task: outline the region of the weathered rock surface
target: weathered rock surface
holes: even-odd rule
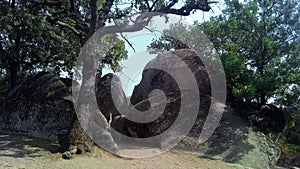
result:
[[[187,49],[175,51],[171,51],[161,54],[160,54],[146,65],[146,68],[151,67],[158,67],[163,68],[170,71],[180,70],[188,66],[191,71],[194,75],[198,84],[198,89],[201,94],[206,94],[210,95],[211,91],[210,83],[208,74],[202,62],[195,52],[191,50]],[[150,92],[155,89],[159,89],[165,92],[168,98],[168,93],[174,96],[174,93],[179,91],[177,83],[174,80],[170,75],[163,71],[155,69],[144,69],[141,82],[135,87],[130,101],[134,105],[138,103],[143,100],[147,99]],[[175,55],[180,58],[184,62],[180,63],[174,63],[170,62],[171,58]]]
[[[286,119],[282,110],[273,105],[267,104],[269,105],[264,105],[259,107],[258,110],[250,112],[248,112],[248,118],[251,123],[257,130],[262,132],[266,134],[270,133],[274,133],[274,134],[282,132],[286,124]]]
[[[267,136],[260,132],[255,131],[252,127],[249,126],[247,122],[239,117],[232,108],[226,107],[219,125],[212,136],[203,144],[199,144],[198,141],[197,134],[199,137],[202,127],[196,122],[190,134],[181,142],[175,147],[176,150],[191,151],[201,155],[209,157],[223,160],[229,162],[240,164],[244,166],[253,168],[258,169],[263,169],[272,168],[276,163],[280,156],[281,152],[279,147]],[[200,120],[200,124],[203,122]]]
[[[233,109],[215,101],[210,96],[210,85],[207,73],[203,65],[194,52],[188,49],[183,50],[168,52],[158,55],[155,59],[149,62],[147,66],[157,64],[162,67],[174,67],[174,69],[180,69],[182,65],[178,65],[168,62],[168,58],[176,55],[182,59],[189,67],[192,71],[196,79],[198,84],[200,103],[198,115],[194,124],[187,137],[176,146],[174,150],[187,151],[191,151],[206,156],[244,165],[251,168],[262,169],[270,168],[275,165],[280,155],[280,150],[271,139],[262,133],[254,131],[245,121],[237,116]],[[155,89],[159,89],[164,92],[168,101],[165,109],[162,115],[157,119],[151,122],[142,124],[134,123],[130,121],[126,121],[126,125],[137,133],[137,137],[149,137],[157,135],[167,130],[173,124],[176,119],[181,106],[192,106],[190,105],[181,105],[181,97],[188,95],[193,91],[180,91],[178,86],[172,77],[165,72],[154,69],[143,70],[143,75],[140,84],[135,87],[131,98],[131,102],[135,108],[141,111],[145,111],[150,108],[149,93]],[[198,138],[206,120],[211,104],[213,109],[219,110],[218,106],[226,107],[223,117],[213,135],[203,144],[198,144]],[[163,104],[158,101],[153,103],[154,109]],[[169,137],[178,137],[175,134]],[[188,116],[188,112],[184,112]]]
[[[114,117],[120,115],[120,111],[128,112],[127,111],[128,105],[126,97],[124,91],[123,91],[121,82],[119,78],[115,75],[111,73],[109,73],[100,78],[98,77],[96,80],[96,94],[98,106],[100,110],[107,120],[108,121],[112,121]]]
[[[58,140],[61,146],[61,151],[70,151],[66,153],[74,154],[74,152],[77,154],[93,151],[93,146],[94,144],[90,137],[86,134],[78,120],[74,107],[71,87],[72,83],[72,79],[63,78],[59,78],[49,73],[42,72],[26,79],[21,83],[12,91],[9,94],[7,99],[6,99],[4,111],[0,115],[0,131],[7,131],[13,133],[18,133],[47,139]],[[102,131],[97,131],[95,138],[109,142],[114,146],[114,144],[109,132],[100,130]],[[75,81],[72,85],[77,85]]]
[[[136,126],[130,124],[130,121],[128,125],[133,127],[137,133],[138,137],[149,137],[157,135],[163,132],[169,128],[175,121],[177,116],[180,109],[181,99],[184,95],[188,97],[189,94],[195,91],[181,91],[177,83],[173,77],[164,71],[156,69],[144,69],[141,82],[134,89],[133,93],[131,97],[131,102],[134,107],[140,111],[145,111],[150,108],[149,95],[154,89],[160,89],[165,95],[168,102],[165,109],[164,113],[156,120],[148,123],[140,124]],[[204,96],[209,95],[211,90],[210,85],[209,78],[205,68],[196,53],[191,50],[179,50],[177,51],[173,51],[160,54],[146,65],[146,68],[153,67],[160,67],[169,71],[172,72],[178,71],[179,72],[188,66],[191,71],[195,77],[198,85],[198,89],[201,94],[199,98],[204,98]],[[184,62],[180,63],[172,63],[171,58],[175,55],[180,58]],[[201,105],[207,108],[210,106],[210,103],[205,101],[206,100],[201,99]],[[158,102],[153,103],[154,109],[160,105],[159,100],[157,100]],[[205,111],[205,108],[200,109]]]
[[[5,105],[4,110],[1,114],[0,130],[11,131],[18,133],[26,134],[42,138],[53,139],[57,139],[59,135],[64,134],[71,125],[75,115],[72,99],[69,90],[70,90],[60,79],[53,75],[46,73],[39,73],[26,79],[21,83],[12,91],[9,93],[8,97],[5,101]]]

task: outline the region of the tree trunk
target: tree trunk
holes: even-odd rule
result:
[[[97,23],[97,14],[92,14],[90,31],[87,35],[83,41],[83,47],[79,57],[77,60],[81,60],[83,65],[81,90],[80,88],[79,96],[75,105],[76,109],[77,116],[69,132],[67,141],[69,149],[73,152],[72,147],[75,146],[78,153],[78,146],[81,146],[83,150],[90,150],[89,145],[84,142],[91,142],[91,140],[95,142],[103,148],[112,152],[116,152],[118,148],[111,134],[108,130],[109,126],[107,121],[103,114],[100,111],[98,107],[95,95],[95,79],[97,71],[101,74],[102,72],[97,69],[98,68],[97,61],[99,61],[96,56],[92,56],[92,51],[95,51],[94,46],[98,45],[99,40],[103,35],[122,32],[132,32],[142,30],[145,26],[145,24],[150,22],[151,18],[157,14],[155,13],[151,15],[142,15],[136,19],[137,21],[134,25],[120,26],[112,26],[102,29],[95,37],[91,37],[95,31]],[[92,9],[90,10],[95,12],[97,8],[96,4],[97,0],[92,0],[90,5]],[[108,49],[102,49],[100,46],[101,53],[104,54],[108,52]],[[96,42],[96,44],[89,44],[94,39]],[[86,131],[88,131],[88,136],[86,132]],[[87,43],[88,45],[84,44]]]
[[[9,78],[9,89],[12,90],[17,84],[18,79],[19,77],[18,78],[19,64],[14,62],[12,63],[11,63],[8,70]]]
[[[75,104],[77,117],[76,115],[72,126],[69,130],[67,134],[67,139],[61,143],[62,147],[70,150],[70,152],[82,153],[85,151],[93,151],[93,142],[100,144],[103,148],[115,151],[117,151],[117,146],[108,130],[108,123],[105,118],[101,113],[97,105],[95,91],[95,80],[97,67],[95,58],[89,54],[86,50],[84,46],[96,30],[97,20],[97,0],[91,0],[90,4],[91,10],[91,24],[90,29],[82,44],[83,48],[79,57],[83,62],[82,82],[78,97]],[[98,73],[102,74],[102,72],[98,70]],[[99,123],[95,123],[96,120]]]
[[[95,90],[95,78],[97,73],[101,78],[101,71],[96,69],[95,70],[96,62],[87,54],[83,54],[83,71],[82,81],[81,88],[78,95],[75,105],[76,111],[76,115],[71,128],[69,129],[66,137],[62,137],[60,143],[64,151],[69,150],[63,154],[63,156],[67,153],[71,154],[71,152],[76,153],[83,153],[86,151],[93,151],[93,144],[94,142],[103,148],[112,152],[116,152],[118,148],[112,137],[111,133],[108,131],[109,127],[108,123],[106,119],[99,109],[97,104]],[[86,51],[83,47],[83,53]]]
[[[266,94],[265,93],[261,93],[260,98],[260,104],[263,105],[267,103],[266,96]]]

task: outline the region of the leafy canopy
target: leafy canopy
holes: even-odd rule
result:
[[[153,41],[148,50],[154,54],[162,50],[178,49],[190,47],[197,42],[184,42],[170,36],[174,34],[179,37],[184,37],[188,35],[195,36],[199,32],[203,31],[214,45],[215,49],[222,61],[225,70],[228,87],[229,98],[231,97],[236,101],[241,101],[254,102],[265,104],[269,98],[275,98],[278,104],[289,106],[296,103],[299,98],[299,77],[300,73],[299,64],[300,59],[299,52],[299,6],[297,1],[284,1],[274,0],[264,1],[258,0],[241,3],[237,0],[232,1],[226,1],[226,8],[220,16],[211,18],[211,21],[200,24],[196,24],[193,28],[187,28],[181,24],[172,25],[169,29],[164,31],[162,36],[157,40]],[[288,97],[293,98],[295,99],[288,99]]]

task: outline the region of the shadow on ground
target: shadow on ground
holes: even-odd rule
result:
[[[36,157],[40,157],[46,154],[59,152],[60,145],[56,142],[54,141],[36,138],[26,137],[28,136],[17,135],[5,134],[1,132],[0,133],[0,156],[12,157],[17,158],[21,158],[30,157],[34,158]]]

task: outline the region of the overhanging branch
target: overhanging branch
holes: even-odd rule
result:
[[[156,12],[159,12],[167,14],[173,14],[177,15],[186,16],[190,15],[193,10],[201,10],[207,12],[211,10],[210,4],[217,3],[219,3],[216,1],[213,1],[209,2],[199,2],[195,4],[187,4],[180,8],[181,9],[176,9],[172,8],[175,4],[176,3],[172,3],[167,6],[163,7],[162,8],[157,10]]]
[[[81,33],[81,32],[77,30],[77,29],[66,23],[59,21],[57,21],[58,26],[59,25],[67,28],[74,32],[76,35],[80,35]]]

